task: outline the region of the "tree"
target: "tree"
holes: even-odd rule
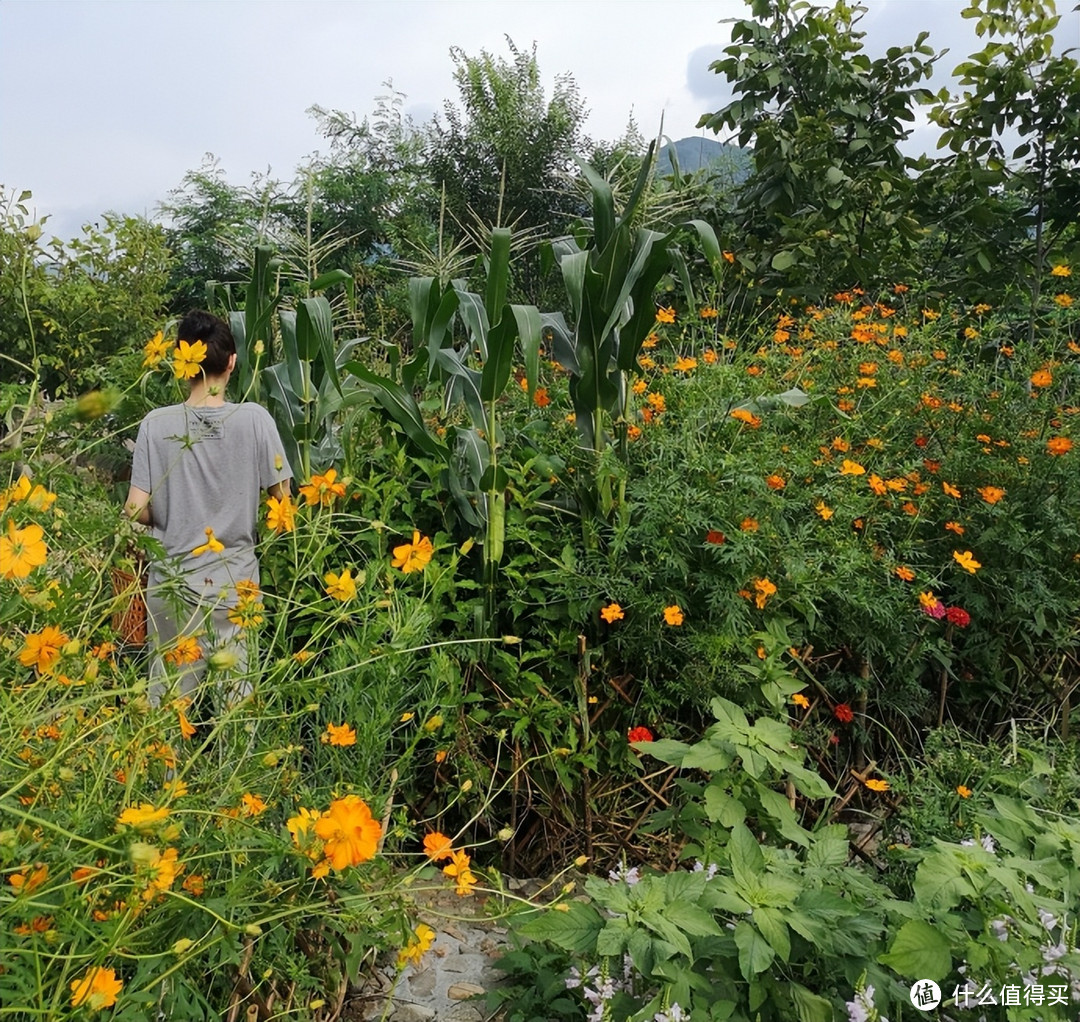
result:
[[[795,283],[810,292],[821,283],[871,281],[887,268],[890,275],[910,255],[919,237],[919,224],[909,208],[909,162],[899,147],[910,133],[916,104],[934,97],[920,82],[929,77],[938,55],[925,43],[929,33],[920,33],[913,45],[889,48],[886,56],[873,61],[861,50],[864,33],[856,29],[867,8],[842,2],[825,9],[799,0],[752,0],[753,19],[735,20],[726,56],[710,65],[732,83],[735,98],[720,111],[703,116],[699,126],[736,132],[741,147],[753,142],[754,171],[740,192],[735,214],[745,245],[739,261],[777,285]]]
[[[437,191],[445,191],[447,210],[465,228],[514,225],[516,237],[560,232],[568,215],[581,211],[575,196],[564,185],[574,165],[573,159],[582,142],[581,127],[586,111],[573,78],[567,74],[557,75],[551,100],[545,98],[535,47],[523,52],[507,37],[511,61],[485,52],[472,58],[456,47],[450,50],[462,106],[460,110],[448,101],[444,109],[445,123],[433,122],[427,164]],[[537,296],[539,260],[523,260],[519,285],[531,297]]]

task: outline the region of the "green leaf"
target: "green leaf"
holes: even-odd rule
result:
[[[504,308],[510,271],[510,249],[512,232],[509,228],[497,227],[492,230],[491,239],[491,248],[488,260],[487,275],[487,284],[485,292],[485,307],[489,323],[494,325],[505,312]]]
[[[787,270],[796,263],[796,255],[794,250],[782,250],[774,255],[771,261],[771,265],[774,270],[781,272]]]
[[[936,981],[943,979],[949,972],[952,966],[951,948],[948,939],[929,923],[919,919],[913,919],[905,923],[897,933],[888,952],[878,957],[879,962],[893,969],[907,979],[928,979]]]
[[[756,907],[753,912],[753,921],[761,933],[784,962],[788,961],[791,951],[791,944],[789,931],[782,912],[778,908],[768,907]]]
[[[791,982],[788,987],[794,1002],[799,1022],[834,1022],[834,1011],[831,1002],[795,982]]]
[[[567,908],[565,912],[555,907],[544,911],[516,927],[522,935],[538,941],[545,941],[576,954],[588,955],[595,950],[598,935],[604,927],[604,921],[592,905],[581,901],[559,903]]]
[[[731,828],[743,822],[746,816],[746,809],[743,803],[725,792],[716,784],[711,784],[705,789],[704,802],[705,811],[709,821],[720,823],[723,827]]]
[[[408,437],[420,451],[445,463],[449,463],[449,450],[429,434],[418,406],[411,394],[395,382],[377,375],[359,362],[349,361],[342,367],[361,380],[371,391],[373,395],[392,420],[402,427]]]
[[[727,846],[733,874],[740,888],[744,890],[757,884],[758,878],[764,867],[764,858],[759,845],[747,827],[741,823],[732,828],[730,839]]]
[[[684,932],[692,936],[717,936],[722,935],[723,931],[717,923],[712,914],[699,906],[685,901],[674,901],[668,903],[663,910],[665,918]]]
[[[755,928],[745,920],[740,920],[735,927],[734,938],[739,951],[739,966],[743,978],[749,982],[769,967],[775,956],[774,950]]]

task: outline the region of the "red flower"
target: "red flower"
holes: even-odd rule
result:
[[[966,627],[970,624],[971,618],[969,613],[960,607],[953,606],[946,608],[945,615],[947,621],[961,628]]]
[[[715,530],[709,530],[706,535],[705,542],[709,544],[718,545],[725,543],[726,537],[723,532]]]
[[[628,730],[628,741],[632,743],[635,742],[650,742],[654,740],[654,736],[650,730],[643,726],[636,726]]]
[[[836,719],[842,723],[850,723],[854,720],[854,715],[850,706],[846,703],[841,703],[834,706],[833,713]]]
[[[839,737],[836,733],[832,733],[829,738],[829,745],[838,745],[840,741]]]

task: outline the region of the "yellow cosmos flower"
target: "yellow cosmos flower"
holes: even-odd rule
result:
[[[41,674],[49,673],[59,658],[63,647],[69,640],[67,635],[54,626],[47,626],[38,633],[29,633],[25,638],[23,647],[18,656],[21,663],[27,667],[33,667]]]
[[[1059,264],[1054,266],[1050,272],[1051,276],[1060,277],[1069,277],[1071,274],[1071,268],[1065,265]]]
[[[800,693],[797,693],[792,696],[792,702],[797,706],[803,709],[809,709],[810,705],[809,699],[804,695]]]
[[[173,341],[164,339],[163,332],[159,330],[155,335],[144,347],[144,359],[142,365],[146,367],[154,367],[168,355],[173,346]]]
[[[972,790],[964,785],[961,784],[956,787],[956,792],[961,798],[966,799],[970,798],[972,794]]]
[[[818,501],[815,507],[815,511],[824,521],[828,521],[835,514],[834,510],[826,505],[824,501]]]
[[[948,496],[959,499],[961,496],[961,492],[958,488],[943,480],[942,485],[943,492]]]
[[[841,466],[840,475],[860,475],[865,474],[866,470],[864,466],[849,459],[844,459]]]
[[[451,863],[443,868],[443,873],[449,877],[455,880],[455,892],[460,896],[466,896],[471,894],[477,882],[476,876],[470,870],[470,857],[463,851],[454,851]]]
[[[322,743],[337,747],[347,747],[355,745],[357,740],[357,733],[351,726],[346,723],[335,725],[331,723],[327,725],[327,729],[321,737]]]
[[[684,612],[678,604],[665,607],[663,613],[666,624],[670,626],[681,626],[684,622]]]
[[[431,540],[427,536],[422,537],[418,530],[414,530],[411,543],[402,544],[394,548],[393,552],[392,567],[400,568],[403,573],[410,573],[416,571],[422,571],[430,561],[433,555],[433,546]]]
[[[270,497],[267,500],[268,511],[267,516],[267,526],[277,534],[295,531],[295,506],[288,494],[280,498]]]
[[[881,793],[888,791],[890,788],[889,782],[881,779],[869,779],[865,781],[866,787],[873,791]]]
[[[37,524],[31,524],[21,529],[17,528],[13,520],[9,520],[6,534],[0,536],[0,577],[11,579],[22,579],[28,577],[32,570],[46,562],[48,549],[43,539],[43,530]]]
[[[303,839],[313,832],[314,825],[324,814],[320,811],[300,807],[298,815],[289,818],[286,822],[286,826],[291,835],[294,842],[298,847],[305,843]]]
[[[128,826],[141,831],[151,830],[159,823],[165,820],[169,816],[171,811],[166,807],[156,808],[150,803],[142,803],[137,807],[129,807],[120,814],[117,821],[117,826]]]
[[[351,575],[351,569],[346,569],[339,575],[329,571],[323,576],[326,583],[325,591],[330,597],[343,603],[348,602],[357,598],[357,589],[356,582]]]
[[[974,558],[971,551],[953,551],[953,558],[964,569],[973,574],[983,565]]]
[[[436,937],[436,933],[431,927],[424,923],[420,923],[415,929],[408,945],[398,953],[398,967],[402,968],[410,962],[415,966],[419,966],[422,957],[431,947]]]
[[[250,792],[243,795],[241,801],[241,811],[244,816],[253,817],[259,816],[269,808],[268,804],[258,795]]]
[[[678,371],[688,372],[697,367],[697,359],[690,357],[684,357],[680,356],[675,362],[673,368]]]
[[[85,1006],[93,1011],[111,1007],[116,1003],[117,998],[123,987],[123,982],[117,978],[114,969],[101,967],[92,967],[81,977],[71,982],[70,987],[72,993],[71,1006],[76,1008]]]
[[[667,324],[673,324],[675,321],[675,311],[673,307],[662,307],[657,310],[655,318],[658,323]]]
[[[202,658],[203,652],[194,636],[179,636],[176,641],[174,647],[164,654],[164,659],[173,666],[180,667],[196,662]]]
[[[760,609],[764,608],[769,597],[777,592],[777,587],[767,578],[755,580],[753,584],[754,588],[757,592],[755,599],[756,606]]]
[[[192,556],[198,557],[207,552],[214,552],[219,553],[225,550],[224,544],[217,539],[212,528],[207,527],[204,531],[207,538],[205,543],[198,546],[192,550]]]
[[[167,848],[163,853],[154,849],[147,865],[150,873],[150,879],[147,887],[142,894],[142,899],[148,901],[170,889],[183,867],[177,860],[177,848]]]
[[[193,343],[181,340],[173,356],[173,371],[176,379],[188,379],[199,375],[201,371],[201,363],[205,360],[207,353],[207,347],[204,341],[197,340]]]

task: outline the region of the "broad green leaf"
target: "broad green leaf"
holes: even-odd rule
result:
[[[955,907],[966,897],[972,896],[976,893],[969,880],[963,875],[961,866],[953,852],[940,846],[932,849],[918,866],[913,886],[917,904],[934,911],[941,911]]]
[[[797,983],[791,981],[789,988],[797,1013],[800,1022],[834,1022],[834,1011],[831,1002]]]
[[[772,257],[771,264],[772,268],[778,272],[782,272],[788,269],[796,263],[796,253],[792,250],[781,250]]]
[[[587,955],[594,952],[598,935],[604,927],[604,921],[592,905],[581,901],[560,902],[560,907],[544,910],[516,928],[521,934],[534,940],[548,942],[573,953]],[[560,910],[565,905],[566,911]]]
[[[774,907],[755,907],[753,914],[753,922],[761,933],[783,961],[788,961],[791,953],[791,945],[788,927],[784,919],[784,913]]]
[[[739,966],[743,978],[749,982],[769,967],[775,956],[774,950],[756,929],[745,920],[740,920],[735,927],[734,938],[739,951]]]
[[[730,828],[744,821],[746,816],[746,809],[743,803],[725,792],[716,784],[711,784],[705,789],[704,803],[705,812],[709,820],[720,824],[724,827]]]
[[[392,420],[402,427],[410,441],[425,454],[445,462],[449,462],[449,450],[429,434],[420,410],[411,394],[395,382],[377,375],[359,362],[350,361],[343,367],[368,386],[376,399]]]
[[[598,955],[609,956],[620,956],[627,947],[634,930],[624,918],[610,919],[595,936],[595,950]]]
[[[948,975],[952,967],[951,947],[947,938],[931,924],[919,919],[906,921],[897,933],[888,952],[878,957],[879,962],[893,969],[906,979],[927,979],[938,981]]]
[[[745,890],[757,883],[759,876],[764,868],[764,859],[760,846],[746,826],[740,823],[733,827],[727,847],[733,874],[740,888]]]
[[[491,230],[491,249],[488,257],[487,278],[485,293],[485,307],[489,324],[495,325],[505,313],[504,307],[510,271],[510,249],[512,232],[509,228],[498,227]]]
[[[712,914],[699,906],[685,901],[674,901],[667,904],[663,911],[665,918],[684,932],[692,936],[717,936],[723,933]]]

